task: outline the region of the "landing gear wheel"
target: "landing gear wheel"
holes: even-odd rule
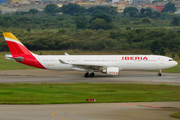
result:
[[[91,78],[94,77],[95,74],[92,72],[90,75]]]
[[[89,73],[85,73],[84,77],[87,78],[89,77]]]
[[[160,73],[158,73],[157,76],[162,76],[162,74]]]
[[[160,69],[157,75],[158,76],[162,76],[161,71]]]

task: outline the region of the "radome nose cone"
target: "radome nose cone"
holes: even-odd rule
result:
[[[178,65],[178,62],[175,61],[175,66]]]

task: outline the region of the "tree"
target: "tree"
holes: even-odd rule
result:
[[[179,59],[180,57],[180,52],[178,55]]]
[[[164,7],[161,12],[163,13],[166,12],[174,13],[176,10],[175,4],[170,2],[168,3],[164,6]]]
[[[160,50],[160,55],[165,55],[166,54],[165,49],[163,46]]]
[[[63,5],[61,8],[61,10],[63,13],[64,14],[74,15],[76,13],[85,13],[86,12],[86,8],[85,7],[81,7],[81,6],[76,4],[68,3],[68,5]]]
[[[146,16],[151,17],[152,11],[150,7],[147,7],[146,10]]]
[[[87,22],[83,21],[80,21],[76,22],[76,28],[78,29],[82,29],[87,27]]]
[[[117,7],[109,6],[97,6],[95,7],[91,7],[87,9],[87,13],[88,12],[92,13],[92,15],[105,14],[106,13],[107,14],[114,15],[118,14],[117,9]]]
[[[31,30],[31,28],[27,28],[27,31],[30,32]]]
[[[158,41],[157,39],[153,41],[151,45],[151,49],[150,47],[152,53],[154,54],[154,53],[160,50],[160,48],[162,48],[160,43],[159,40]],[[158,53],[156,53],[156,54],[157,54]]]
[[[38,9],[30,9],[28,13],[31,14],[37,14],[38,13]]]
[[[108,15],[102,14],[101,15],[97,15],[91,18],[89,23],[92,29],[97,29],[93,27],[92,26],[92,22],[97,19],[100,20],[98,19],[103,19],[105,23],[101,29],[112,29],[114,26],[110,24],[112,20]],[[96,20],[96,22],[97,22],[97,21]]]
[[[175,53],[173,51],[172,58],[175,58]]]
[[[179,16],[174,16],[171,22],[172,25],[179,26],[179,20],[180,20]]]
[[[145,14],[146,9],[142,8],[140,11],[141,14]]]
[[[142,8],[140,11],[140,14],[137,16],[140,18],[146,17],[146,9]]]
[[[151,18],[156,19],[160,17],[161,13],[156,11],[153,11],[151,14]]]
[[[4,27],[9,28],[11,26],[11,22],[7,21],[4,19],[0,19],[0,27]]]
[[[66,30],[64,29],[59,29],[58,33],[62,35],[66,33]]]
[[[98,18],[103,19],[105,19],[103,20],[107,23],[110,23],[112,20],[109,16],[104,14],[99,14],[101,15],[97,15],[91,18],[90,21],[90,25],[91,23],[91,22]]]
[[[81,15],[80,16],[76,16],[75,18],[76,28],[78,29],[82,29],[87,27],[87,22],[88,24],[87,19],[85,16]]]
[[[58,13],[60,12],[60,8],[55,4],[49,4],[45,7],[44,12],[47,14],[55,15],[53,14]]]
[[[126,14],[128,13],[130,16],[131,17],[135,17],[139,12],[137,8],[133,7],[127,7],[125,8],[123,13]]]
[[[104,19],[97,18],[91,22],[91,28],[94,29],[98,30],[99,29],[106,29],[106,24]]]
[[[151,23],[151,19],[146,17],[142,18],[141,17],[142,23]]]
[[[74,21],[75,19],[75,23],[79,21],[83,21],[87,22],[88,21],[86,17],[87,16],[81,15],[77,16],[75,16]]]
[[[100,9],[98,9],[94,10],[91,14],[93,16],[101,14],[106,14],[106,12],[105,11]]]

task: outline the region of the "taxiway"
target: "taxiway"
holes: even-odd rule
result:
[[[0,105],[0,119],[3,120],[52,120],[96,120],[120,120],[118,119],[127,120],[176,120],[176,118],[169,117],[171,114],[180,111],[180,100],[175,102],[146,102],[124,103],[104,103],[82,104],[65,104],[43,105]],[[119,76],[111,76],[100,73],[96,73],[96,76],[93,78],[83,78],[84,72],[68,71],[54,71],[34,69],[35,70],[4,70],[0,71],[0,83],[33,83],[37,84],[42,83],[75,83],[79,82],[100,83],[124,83],[147,84],[169,84],[173,85],[180,86],[180,73],[163,73],[163,77],[156,76],[156,72],[131,71],[122,71]]]

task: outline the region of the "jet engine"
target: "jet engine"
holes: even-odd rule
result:
[[[117,67],[109,67],[107,68],[103,70],[102,69],[102,73],[104,73],[110,75],[118,75],[119,73],[119,68]]]

